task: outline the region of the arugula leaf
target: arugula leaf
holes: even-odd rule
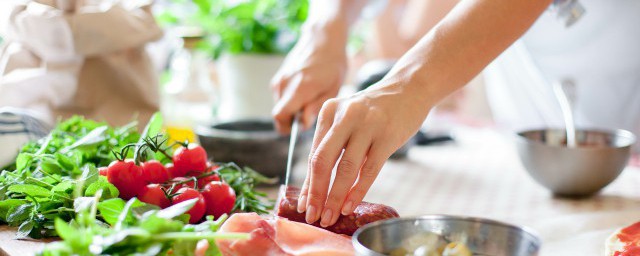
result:
[[[173,205],[162,210],[161,210],[157,213],[158,217],[167,219],[176,217],[185,213],[191,209],[196,203],[199,200],[196,198],[192,199],[190,199]]]
[[[8,213],[11,208],[27,203],[26,200],[18,199],[6,199],[2,201],[0,201],[0,220],[4,222],[6,222],[7,213]]]
[[[117,198],[106,200],[98,203],[98,209],[102,217],[108,224],[113,225],[118,221],[118,217],[124,208],[126,203],[123,199]]]
[[[19,193],[34,197],[47,197],[51,196],[51,191],[44,188],[40,186],[29,184],[20,184],[16,185],[13,185],[8,188],[9,192]]]
[[[117,188],[112,184],[108,182],[106,177],[102,176],[100,176],[96,182],[94,182],[87,187],[84,193],[85,196],[93,196],[95,195],[97,191],[102,190],[102,198],[105,199],[117,198],[119,194],[119,192]]]
[[[16,169],[19,170],[23,170],[29,166],[30,165],[33,158],[33,155],[29,153],[21,153],[17,156],[16,161]]]
[[[15,236],[16,239],[21,239],[25,238],[30,234],[34,227],[34,221],[25,221],[27,222],[23,222],[19,227],[17,232]]]
[[[74,211],[77,212],[86,211],[90,209],[95,203],[95,198],[91,197],[79,197],[74,199]]]
[[[8,211],[6,219],[9,224],[16,225],[21,222],[28,219],[33,209],[33,205],[32,205],[28,203],[20,205],[12,207],[9,211]]]
[[[105,125],[96,128],[92,130],[81,138],[72,144],[60,150],[60,154],[65,154],[71,150],[82,146],[93,145],[103,141],[108,137],[104,135],[109,130],[109,127]]]

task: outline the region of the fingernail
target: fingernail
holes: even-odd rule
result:
[[[352,209],[353,203],[351,201],[347,201],[344,205],[341,211],[342,215],[348,215],[352,213]]]
[[[307,202],[306,196],[301,196],[298,201],[297,209],[298,213],[302,213],[306,210],[305,209]]]
[[[328,227],[331,221],[333,216],[332,215],[332,210],[330,209],[326,209],[322,215],[322,219],[320,225],[323,227]]]
[[[306,218],[305,219],[307,223],[311,224],[316,221],[316,210],[315,206],[311,205],[310,204],[307,208],[306,214]]]

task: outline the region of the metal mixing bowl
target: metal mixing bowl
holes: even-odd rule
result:
[[[421,217],[391,219],[372,223],[364,226],[357,231],[352,238],[356,254],[363,256],[375,256],[388,255],[389,252],[402,246],[403,242],[417,235],[426,234],[430,232],[443,236],[446,240],[453,240],[461,236],[466,236],[465,245],[476,255],[509,256],[526,256],[537,255],[541,245],[540,239],[528,228],[516,226],[492,220],[479,218],[442,215],[426,215]]]
[[[516,143],[519,155],[524,166],[528,172],[535,180],[558,196],[581,197],[594,194],[614,180],[624,169],[629,159],[631,147],[635,142],[635,137],[631,132],[623,130],[606,131],[600,130],[576,130],[576,140],[578,147],[570,148],[566,146],[566,137],[564,129],[541,129],[521,132],[517,135]]]

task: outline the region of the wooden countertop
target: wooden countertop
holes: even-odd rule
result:
[[[401,216],[411,216],[427,214],[446,214],[483,217],[531,227],[543,238],[542,255],[603,255],[605,238],[614,230],[640,220],[640,168],[628,167],[619,178],[607,187],[597,196],[580,200],[556,198],[532,180],[520,164],[515,150],[507,138],[492,129],[456,128],[456,143],[425,147],[415,147],[410,150],[407,160],[388,160],[365,200],[389,205],[397,209]],[[43,246],[38,242],[13,240],[15,229],[4,227],[0,230],[0,248],[7,255],[33,255]],[[301,185],[306,169],[306,161],[300,161],[294,168],[292,185]],[[278,188],[265,188],[274,199]]]

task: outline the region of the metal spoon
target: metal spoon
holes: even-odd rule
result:
[[[560,105],[564,120],[566,132],[567,147],[571,148],[576,147],[576,136],[574,120],[572,110],[572,102],[567,95],[566,90],[574,90],[574,84],[572,80],[562,80],[564,81],[559,81],[553,84],[553,90],[556,97]]]

